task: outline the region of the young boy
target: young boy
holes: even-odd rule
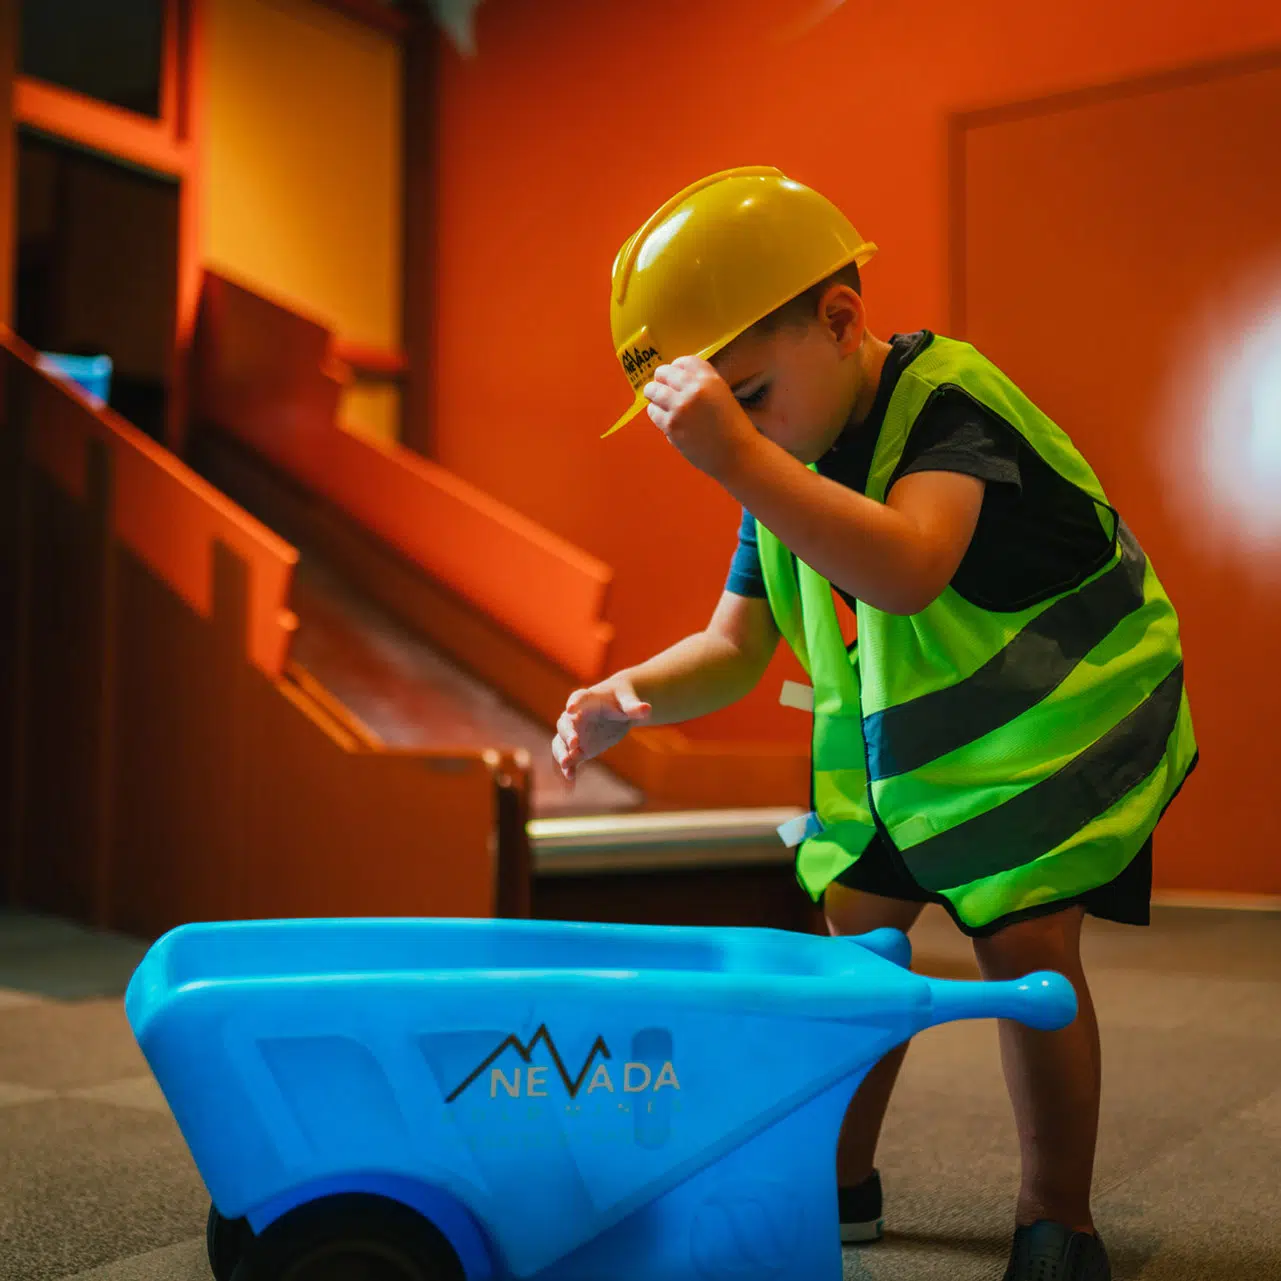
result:
[[[1100,1039],[1078,948],[1084,914],[1140,925],[1149,922],[1152,829],[1196,762],[1176,614],[1139,546],[1068,437],[973,348],[923,331],[882,341],[868,330],[858,271],[876,251],[826,199],[770,168],[742,168],[711,176],[675,195],[621,249],[613,269],[614,344],[635,397],[615,431],[643,408],[671,444],[739,501],[745,511],[727,586],[706,630],[569,698],[552,750],[565,776],[622,738],[632,725],[681,722],[729,705],[756,686],[783,635],[813,680],[813,811],[798,836],[797,875],[839,935],[913,925],[925,903],[940,903],[972,941],[982,975],[996,980],[1052,968],[1074,981],[1080,1012],[1069,1028],[1048,1033],[1001,1021],[1001,1056],[1021,1142],[1022,1178],[1006,1281],[1106,1281],[1111,1269],[1089,1205],[1100,1096]],[[840,1137],[837,1174],[843,1240],[872,1240],[881,1234],[881,1189],[873,1155],[905,1045],[877,1065],[856,1092]],[[858,643],[844,645],[832,589],[857,612]]]

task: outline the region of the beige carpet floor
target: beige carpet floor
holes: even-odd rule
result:
[[[1281,914],[1160,908],[1148,931],[1088,923],[1086,951],[1104,1036],[1104,1103],[1096,1186],[1096,1217],[1112,1252],[1116,1278],[1135,1281],[1281,1281]],[[145,945],[29,915],[0,912],[0,1281],[209,1281],[202,1236],[207,1201],[198,1175],[130,1034],[119,997]],[[846,1250],[846,1281],[1001,1281],[1017,1181],[1017,1150],[992,1023],[962,1023],[931,1030],[914,1043],[887,1121],[880,1159],[887,1192],[887,1237],[875,1246]],[[919,967],[959,977],[972,966],[967,943],[931,908],[913,936]]]

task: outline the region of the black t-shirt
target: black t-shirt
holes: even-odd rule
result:
[[[950,471],[979,477],[987,483],[975,534],[950,585],[962,596],[978,606],[997,611],[1015,611],[1062,592],[1095,573],[1112,553],[1112,541],[1091,498],[1055,472],[1014,429],[959,388],[945,386],[936,391],[918,417],[890,485],[906,474],[923,471]],[[885,410],[901,373],[934,339],[929,330],[893,337],[871,413],[862,424],[850,424],[817,465],[820,474],[864,493]],[[753,517],[745,510],[725,590],[746,596],[765,597]],[[841,591],[852,608],[855,600]]]

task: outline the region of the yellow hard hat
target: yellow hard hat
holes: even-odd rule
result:
[[[862,266],[874,255],[877,246],[863,240],[845,215],[823,196],[771,167],[740,167],[716,173],[688,186],[665,203],[622,245],[612,271],[611,325],[615,351],[633,390],[633,404],[604,436],[612,435],[646,407],[643,389],[657,367],[687,354],[707,359],[762,318],[851,262]]]

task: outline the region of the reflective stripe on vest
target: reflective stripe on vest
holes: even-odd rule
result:
[[[910,617],[886,614],[858,602],[860,661],[843,665],[855,674],[871,805],[918,883],[949,898],[961,919],[978,926],[1010,911],[1049,902],[1103,883],[1119,873],[1142,845],[1195,760],[1196,748],[1182,675],[1182,658],[1176,614],[1137,542],[1115,515],[1093,473],[1062,432],[969,345],[937,339],[904,370],[889,403],[873,459],[868,495],[882,502],[915,419],[940,385],[958,387],[1010,424],[1054,469],[1093,498],[1114,545],[1111,557],[1086,581],[1021,611],[996,612],[973,605],[949,587],[924,610]],[[790,643],[799,606],[804,643],[811,654],[844,651],[829,584],[807,566],[799,563],[758,522],[758,543],[772,609]],[[849,677],[815,678],[816,704],[833,716],[833,697],[850,697]]]

